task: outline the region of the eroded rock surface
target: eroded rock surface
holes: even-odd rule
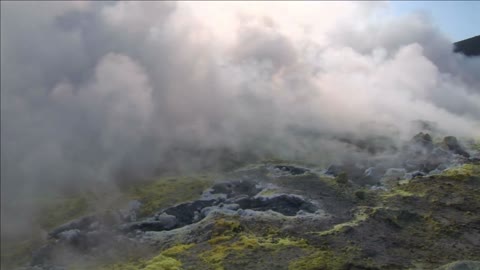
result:
[[[421,133],[413,138],[401,154],[378,163],[367,161],[360,164],[346,163],[323,168],[287,163],[266,163],[256,164],[222,175],[196,199],[160,208],[153,215],[139,217],[142,201],[133,201],[123,209],[81,217],[51,230],[47,243],[35,251],[28,269],[66,269],[70,266],[79,264],[86,269],[150,269],[147,265],[166,262],[182,267],[173,269],[476,269],[480,251],[480,206],[480,164],[462,154],[452,138],[441,141],[450,144],[447,148],[434,143],[429,134]],[[123,260],[130,257],[139,259],[130,262]],[[264,258],[275,258],[270,261]]]

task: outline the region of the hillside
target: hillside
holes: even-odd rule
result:
[[[220,174],[165,177],[126,188],[116,203],[104,208],[99,207],[98,199],[84,194],[77,199],[71,198],[45,210],[39,220],[49,232],[45,240],[13,244],[2,252],[2,269],[26,269],[30,270],[53,269],[145,270],[164,269],[479,269],[480,265],[480,191],[480,150],[478,141],[459,142],[455,137],[433,138],[427,133],[420,133],[403,146],[400,151],[390,163],[396,166],[389,169],[384,160],[353,164],[346,162],[324,168],[296,161],[267,160]],[[84,214],[78,218],[79,208]]]
[[[480,56],[480,35],[472,37],[471,38],[460,41],[454,43],[454,51],[460,53],[461,53],[467,56]]]

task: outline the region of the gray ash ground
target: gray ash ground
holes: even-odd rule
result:
[[[291,163],[266,162],[252,165],[223,175],[197,199],[160,209],[153,215],[139,218],[142,201],[131,201],[128,207],[115,212],[88,215],[69,222],[54,229],[49,233],[47,242],[33,253],[30,263],[21,269],[72,269],[71,265],[82,265],[79,269],[96,269],[99,261],[107,265],[105,269],[128,269],[119,267],[108,268],[108,263],[125,260],[135,254],[139,257],[148,258],[172,246],[184,244],[193,245],[192,251],[175,258],[184,266],[175,269],[432,269],[445,265],[442,269],[480,269],[480,238],[480,189],[479,152],[461,145],[454,136],[445,137],[443,141],[435,144],[429,134],[419,133],[399,154],[380,160],[366,160],[361,163],[346,161],[323,169]],[[277,238],[302,240],[306,243],[301,248],[294,246],[288,256],[277,250],[272,254],[268,249],[252,246],[253,253],[235,246],[247,236],[263,237],[266,231],[274,231]],[[226,235],[219,235],[230,241],[220,245],[232,256],[213,262],[197,254],[209,254],[216,246],[209,241],[216,238],[215,226],[221,218],[239,224]],[[259,256],[274,256],[271,262],[258,263]],[[232,250],[248,255],[248,259],[239,259]],[[230,250],[228,244],[237,248]],[[322,259],[323,254],[330,255]],[[146,269],[139,266],[134,269]]]

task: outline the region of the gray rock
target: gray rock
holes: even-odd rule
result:
[[[413,148],[417,151],[424,152],[428,152],[432,150],[433,148],[433,144],[431,136],[427,133],[425,133],[421,132],[417,134],[412,138],[413,146],[412,144]]]
[[[453,136],[446,136],[443,141],[442,143],[442,147],[447,150],[454,153],[465,157],[468,158],[470,157],[470,154],[463,149],[463,148],[458,142],[457,138]]]
[[[92,223],[96,222],[98,220],[96,216],[92,215],[88,215],[74,220],[64,224],[52,230],[49,234],[50,237],[57,238],[60,233],[65,231],[77,229],[80,230],[88,230]]]
[[[464,261],[459,261],[453,262],[443,266],[442,266],[436,269],[438,270],[480,270],[480,261],[470,261],[466,260]]]
[[[418,171],[415,171],[405,174],[405,179],[411,180],[411,179],[419,177],[424,177],[426,174],[423,172],[416,170]]]
[[[384,173],[384,170],[377,167],[370,167],[365,170],[363,177],[359,179],[360,184],[367,184],[371,185],[375,184],[379,182]]]
[[[329,175],[336,176],[342,172],[343,172],[344,169],[343,166],[335,164],[330,164],[332,165],[329,165],[325,172],[325,174]]]
[[[65,231],[59,233],[57,237],[61,240],[68,242],[72,242],[80,238],[81,236],[81,231],[78,229],[74,229]]]
[[[198,201],[189,202],[176,205],[167,209],[163,211],[163,213],[176,217],[177,222],[177,226],[180,227],[197,222],[201,216],[199,213],[206,207],[213,206],[219,202],[216,200],[196,200]]]
[[[258,211],[266,211],[271,210],[282,214],[288,216],[292,216],[296,215],[298,211],[302,210],[311,213],[315,212],[319,208],[312,203],[306,200],[299,196],[288,194],[279,194],[276,196],[270,197],[266,197],[244,198],[235,202],[237,203],[241,209],[253,210]]]
[[[305,168],[298,167],[289,165],[275,165],[277,166],[273,166],[273,169],[283,175],[301,175],[306,173],[310,171],[309,170]]]
[[[177,224],[177,219],[175,216],[166,214],[167,213],[163,213],[159,215],[154,218],[159,222],[163,224],[163,226],[167,228],[168,229],[175,227]]]
[[[167,215],[162,215],[158,217],[157,216],[157,220],[149,220],[137,222],[133,222],[125,224],[119,226],[120,231],[126,232],[130,232],[138,230],[143,231],[156,231],[169,230],[174,228],[177,224],[177,220],[175,216]]]
[[[403,168],[391,168],[386,171],[386,172],[382,177],[380,181],[383,185],[387,186],[391,186],[395,184],[400,180],[405,179],[406,174],[406,170]]]

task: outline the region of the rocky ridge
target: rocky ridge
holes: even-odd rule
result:
[[[45,243],[34,251],[28,264],[20,269],[252,269],[478,269],[480,257],[480,154],[475,145],[463,146],[455,137],[449,136],[435,143],[428,133],[419,133],[395,155],[378,160],[347,161],[322,168],[291,162],[272,160],[250,165],[217,177],[197,198],[145,212],[145,206],[152,208],[144,198],[130,201],[123,209],[91,214],[70,221],[51,230]]]

